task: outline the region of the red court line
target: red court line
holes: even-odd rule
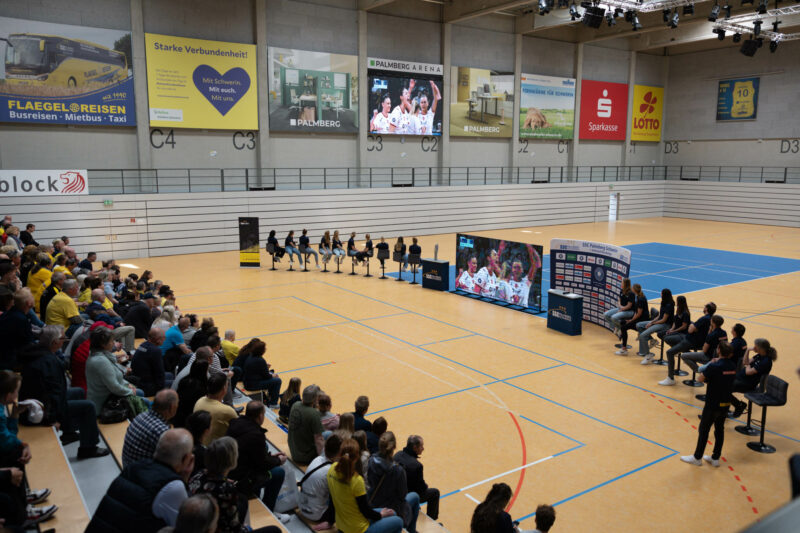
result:
[[[521,441],[522,451],[522,467],[527,463],[527,454],[526,445],[523,433],[516,417],[509,411],[508,413],[516,426]],[[526,469],[524,468],[520,470],[520,477],[511,499],[505,510],[509,512],[514,504],[523,483]]]

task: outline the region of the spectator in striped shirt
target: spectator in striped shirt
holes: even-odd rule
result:
[[[125,468],[138,461],[152,458],[160,438],[169,428],[169,420],[175,416],[178,406],[178,396],[176,392],[170,389],[160,390],[155,396],[151,410],[140,414],[130,423],[125,436],[122,454],[122,463]]]

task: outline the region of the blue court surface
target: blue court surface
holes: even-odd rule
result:
[[[670,288],[674,295],[681,294],[800,271],[800,260],[728,251],[652,242],[623,246],[632,252],[630,276],[633,282],[641,284],[647,296],[658,299],[662,288]],[[550,287],[549,253],[543,257],[542,286],[542,309],[547,310],[547,292]],[[455,291],[456,266],[450,265],[450,291]],[[411,281],[411,272],[403,272],[402,276],[404,280]],[[392,272],[386,275],[397,279],[398,272]],[[421,274],[417,273],[416,281],[421,282]]]

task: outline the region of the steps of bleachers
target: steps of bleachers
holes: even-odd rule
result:
[[[125,437],[129,423],[128,419],[122,422],[114,424],[98,424],[101,434],[111,452],[119,467],[122,468],[122,453]]]

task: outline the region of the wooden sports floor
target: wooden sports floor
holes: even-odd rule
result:
[[[666,532],[710,530],[737,531],[790,500],[787,458],[800,451],[800,423],[798,419],[800,351],[800,271],[686,293],[694,317],[700,316],[703,303],[714,300],[728,330],[736,321],[745,324],[749,346],[757,336],[769,339],[780,354],[772,372],[790,383],[788,406],[768,409],[766,441],[777,447],[775,455],[758,454],[745,446],[754,439],[733,431],[737,421],[727,421],[722,467],[696,467],[681,463],[678,456],[693,453],[701,403],[694,398],[703,389],[658,386],[666,367],[640,364],[640,357],[613,355],[615,338],[606,330],[585,322],[581,337],[570,337],[548,330],[544,319],[452,294],[435,292],[395,281],[319,272],[289,272],[286,258],[273,273],[263,251],[261,269],[239,269],[237,251],[117,261],[150,270],[175,289],[180,310],[214,317],[221,331],[235,328],[239,344],[256,335],[268,343],[267,359],[287,383],[293,375],[320,386],[331,395],[335,412],[351,411],[357,395],[369,395],[372,415],[384,415],[401,443],[412,433],[425,437],[425,478],[442,492],[440,521],[452,532],[467,532],[472,511],[494,482],[505,482],[515,490],[509,513],[526,529],[534,529],[532,514],[540,502],[557,505],[556,532],[581,532],[607,530]],[[544,245],[546,254],[551,237],[572,238],[626,245],[655,242],[800,259],[800,229],[666,218],[652,218],[618,222],[523,228],[476,232],[481,235]],[[423,257],[431,257],[434,244],[439,243],[440,257],[454,260],[455,234],[422,237]],[[650,291],[661,291],[644,278],[641,284]]]

